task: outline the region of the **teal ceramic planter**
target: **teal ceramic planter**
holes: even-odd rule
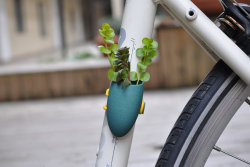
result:
[[[121,137],[127,134],[129,131],[133,126],[138,116],[141,106],[143,96],[144,84],[143,82],[137,85],[129,85],[125,87],[127,88],[122,88],[122,84],[119,84],[115,82],[112,82],[110,88],[108,97],[107,108],[107,116],[108,122],[110,129],[114,136]]]

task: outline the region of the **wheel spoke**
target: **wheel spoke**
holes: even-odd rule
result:
[[[219,152],[223,153],[236,159],[244,163],[249,165],[250,167],[250,162],[246,160],[244,160],[244,159],[232,154],[233,153],[230,153],[226,151],[215,145],[213,148],[215,150]]]

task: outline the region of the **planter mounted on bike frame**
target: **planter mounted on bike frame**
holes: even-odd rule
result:
[[[121,83],[112,82],[110,88],[108,97],[107,108],[107,116],[108,122],[110,129],[114,136],[119,137],[125,136],[133,126],[135,122],[140,111],[140,109],[143,114],[144,107],[143,96],[144,83],[142,81],[140,84],[136,85],[131,84],[123,88]]]

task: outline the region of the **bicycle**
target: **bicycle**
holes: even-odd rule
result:
[[[218,62],[212,70],[198,87],[180,115],[171,131],[156,163],[156,167],[171,166],[185,166],[190,167],[203,166],[213,149],[223,151],[214,145],[222,132],[243,102],[246,101],[249,105],[250,85],[250,59],[248,55],[250,54],[250,7],[246,5],[231,2],[230,0],[220,0],[225,10],[217,19],[218,27],[205,16],[191,1],[175,0],[128,0],[125,7],[120,36],[119,45],[130,47],[131,59],[131,71],[136,71],[136,65],[138,61],[135,55],[135,49],[141,45],[141,39],[144,37],[150,37],[152,33],[155,14],[157,5],[160,4],[175,18],[179,21],[182,25],[191,35],[209,54],[214,59]],[[105,115],[101,140],[97,157],[96,166],[113,166],[118,167],[127,166],[128,159],[133,135],[133,128],[123,137],[115,137],[110,130],[107,124],[107,116]]]

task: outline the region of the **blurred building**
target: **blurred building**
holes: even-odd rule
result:
[[[112,4],[114,9],[120,4],[117,4],[118,0],[0,0],[0,62],[4,63],[13,60],[48,52],[58,50],[63,50],[70,47],[84,43],[85,41],[92,40],[95,36],[98,25],[98,20],[104,16],[112,14]],[[119,12],[113,10],[113,15],[114,15],[119,17]],[[119,0],[119,2],[123,2]]]

